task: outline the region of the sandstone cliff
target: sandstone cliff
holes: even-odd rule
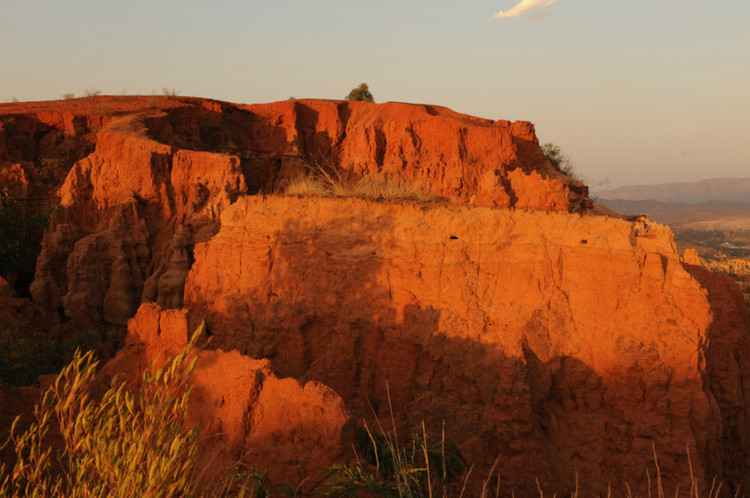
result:
[[[125,324],[140,302],[157,301],[163,306],[180,307],[182,300],[182,284],[192,261],[192,246],[209,238],[218,230],[218,214],[241,194],[282,191],[289,180],[308,173],[309,166],[323,161],[359,175],[370,174],[415,181],[428,191],[459,203],[560,211],[576,211],[590,207],[586,187],[554,170],[541,153],[531,123],[486,120],[458,114],[441,107],[393,103],[383,104],[305,100],[246,106],[196,99],[125,97],[102,97],[54,103],[3,105],[0,159],[0,184],[37,185],[22,178],[33,178],[59,147],[69,151],[64,160],[53,163],[59,168],[72,167],[59,191],[63,210],[44,242],[31,291],[37,305],[65,321],[71,319],[106,329],[110,344],[117,345],[123,337]],[[78,157],[94,145],[93,154]]]
[[[318,476],[331,461],[344,461],[352,442],[353,422],[340,397],[332,390],[319,382],[311,381],[303,385],[290,378],[276,378],[267,359],[252,359],[235,351],[201,350],[190,379],[191,391],[186,424],[198,427],[199,448],[198,465],[200,479],[206,486],[225,478],[231,464],[238,461],[250,468],[267,469],[277,482],[298,483],[311,476]],[[125,373],[125,380],[135,385],[154,360],[161,361],[182,351],[187,345],[190,334],[186,311],[163,311],[155,304],[144,304],[129,322],[126,346],[104,366],[99,376],[105,386],[114,375]],[[317,479],[309,479],[308,489]]]
[[[570,491],[577,471],[588,492],[604,492],[608,482],[619,487],[627,481],[642,494],[654,440],[668,484],[689,486],[686,445],[690,445],[698,479],[733,474],[736,483],[745,482],[730,469],[747,469],[748,421],[737,409],[750,403],[747,388],[750,329],[738,303],[711,308],[706,292],[723,279],[709,274],[696,281],[682,266],[667,227],[598,217],[453,206],[386,205],[355,200],[244,197],[222,214],[220,233],[197,248],[185,292],[185,303],[195,321],[205,318],[216,345],[267,358],[278,375],[325,382],[342,396],[355,414],[365,416],[370,402],[387,418],[386,380],[400,421],[413,428],[422,419],[436,431],[443,421],[469,460],[490,464],[498,453],[503,456],[502,480],[531,490],[536,477],[551,490]]]
[[[206,352],[206,374],[197,374],[196,420],[209,429],[201,436],[226,444],[226,455],[272,451],[270,441],[289,441],[272,467],[275,478],[295,480],[327,464],[345,462],[347,417],[370,417],[370,404],[381,418],[389,417],[388,390],[398,427],[408,433],[423,419],[433,432],[445,427],[469,461],[478,463],[477,480],[499,454],[505,491],[524,494],[536,489],[536,478],[549,492],[571,492],[577,472],[586,495],[628,482],[636,494],[645,495],[646,469],[653,475],[652,442],[667,486],[690,487],[686,447],[702,487],[716,475],[730,488],[750,489],[750,323],[730,281],[681,263],[668,229],[641,219],[630,221],[592,215],[586,187],[556,172],[543,157],[530,123],[483,120],[434,106],[303,100],[244,106],[200,99],[104,97],[54,103],[0,105],[0,185],[17,188],[18,195],[59,195],[61,208],[42,244],[31,292],[37,310],[53,323],[100,329],[114,350],[125,344],[108,371],[137,371],[167,345],[154,346],[165,333],[183,344],[186,331],[206,319],[214,348],[235,353]],[[428,205],[282,196],[285,185],[317,162],[328,162],[345,171],[414,182],[446,201]],[[296,404],[303,398],[326,422],[323,439],[279,433],[273,419],[306,427],[312,417]],[[36,180],[45,164],[55,166],[44,190]],[[54,163],[41,161],[59,147],[65,150]],[[221,389],[211,377],[232,378]]]

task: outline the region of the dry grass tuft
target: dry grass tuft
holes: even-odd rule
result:
[[[91,352],[83,354],[77,351],[72,362],[62,370],[53,386],[46,391],[33,413],[35,421],[25,432],[18,431],[18,417],[14,422],[7,443],[15,450],[16,462],[10,471],[0,466],[0,497],[41,496],[197,496],[192,476],[196,460],[197,442],[196,428],[186,429],[184,423],[190,389],[188,378],[195,365],[197,339],[202,331],[202,326],[196,332],[188,347],[162,367],[145,372],[136,393],[130,393],[123,379],[116,377],[100,400],[93,399],[91,393],[96,381],[97,362]],[[64,443],[58,451],[50,443],[50,431],[58,429]]]
[[[390,179],[376,175],[357,176],[350,172],[343,171],[327,159],[314,161],[307,165],[309,176],[302,176],[292,181],[287,187],[285,193],[288,195],[305,196],[354,197],[377,201],[392,202],[396,201],[433,202],[440,198],[427,192],[418,183],[397,179]]]
[[[326,196],[330,195],[328,190],[322,182],[315,178],[307,176],[301,176],[290,182],[285,191],[286,195],[307,196]]]

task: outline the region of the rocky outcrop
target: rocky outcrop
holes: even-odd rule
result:
[[[192,387],[188,405],[187,427],[198,427],[199,450],[196,474],[207,484],[226,478],[234,463],[267,470],[272,481],[299,484],[307,478],[300,489],[309,490],[318,483],[322,471],[330,462],[343,460],[351,444],[353,433],[350,417],[340,397],[328,387],[314,381],[301,384],[293,379],[279,379],[273,374],[269,360],[254,360],[235,351],[227,352],[218,349],[200,351],[189,382]],[[103,367],[99,378],[105,386],[114,375],[121,374],[131,384],[136,384],[155,359],[162,362],[187,348],[189,336],[187,313],[183,311],[161,311],[158,305],[144,304],[128,324],[127,346]]]
[[[343,102],[308,100],[296,100],[246,107],[254,114],[274,127],[252,126],[251,141],[261,155],[280,158],[278,183],[300,174],[300,159],[311,163],[330,162],[356,174],[378,174],[390,178],[404,179],[418,183],[431,192],[456,202],[489,206],[560,211],[578,210],[589,206],[587,192],[583,185],[557,172],[547,161],[540,148],[531,123],[525,122],[493,121],[459,114],[443,107],[394,103],[376,105],[364,102]]]
[[[193,320],[206,320],[215,345],[269,360],[276,373],[303,381],[318,380],[333,388],[357,415],[367,416],[371,402],[381,418],[388,418],[389,396],[402,427],[413,428],[423,419],[436,431],[445,420],[447,432],[469,460],[489,466],[498,454],[502,455],[501,480],[513,490],[532,492],[537,477],[547,490],[572,491],[576,471],[587,495],[606,492],[608,482],[619,489],[627,481],[635,493],[645,496],[646,470],[653,460],[653,440],[667,488],[690,486],[686,449],[689,445],[696,477],[704,484],[719,474],[730,487],[748,484],[736,469],[749,470],[747,421],[738,414],[749,401],[743,387],[750,381],[747,318],[734,303],[714,311],[702,283],[683,268],[667,228],[644,221],[630,222],[600,217],[451,206],[387,205],[357,200],[244,197],[222,214],[220,233],[195,249],[195,261],[187,280],[184,300]],[[730,368],[718,344],[738,350]],[[717,319],[717,312],[732,318],[733,323]]]
[[[200,151],[175,150],[148,137],[144,122],[162,115],[154,112],[119,118],[97,134],[97,149],[89,156],[76,163],[61,188],[61,204],[64,209],[44,241],[31,291],[37,304],[49,311],[59,311],[62,318],[108,327],[115,345],[128,319],[133,316],[141,302],[156,301],[167,306],[180,307],[183,283],[191,262],[192,247],[195,242],[207,240],[218,230],[218,212],[246,189],[237,157]]]
[[[726,489],[750,489],[748,319],[727,281],[682,265],[669,230],[640,217],[625,220],[587,214],[605,212],[590,204],[585,186],[555,171],[542,155],[531,123],[484,120],[428,105],[302,100],[243,106],[201,99],[130,97],[101,97],[67,102],[0,105],[0,172],[35,186],[40,152],[70,143],[67,176],[60,186],[53,174],[48,191],[59,193],[61,208],[43,242],[31,291],[36,309],[69,328],[87,326],[104,332],[112,349],[126,346],[106,371],[140,372],[158,354],[183,346],[188,332],[205,318],[215,351],[203,351],[194,378],[196,395],[190,417],[203,429],[205,459],[224,462],[241,454],[249,464],[272,468],[276,479],[297,482],[327,465],[348,460],[348,416],[391,418],[407,433],[424,420],[431,433],[443,428],[476,468],[477,483],[501,454],[503,490],[520,495],[536,493],[536,479],[549,492],[571,493],[578,473],[582,494],[595,495],[628,482],[635,495],[646,496],[647,468],[653,477],[653,443],[667,489],[690,487],[687,448],[701,487],[718,475]],[[281,196],[286,184],[317,165],[345,173],[414,182],[446,201],[427,205]]]
[[[416,182],[432,193],[460,203],[554,211],[585,210],[590,203],[583,185],[555,171],[542,154],[530,123],[485,120],[458,114],[444,108],[396,103],[381,104],[308,100],[246,106],[196,99],[136,98],[85,98],[74,103],[27,104],[26,114],[8,114],[14,107],[2,110],[18,129],[21,122],[54,130],[53,136],[72,137],[95,144],[95,151],[75,162],[59,190],[62,209],[42,244],[34,282],[29,289],[37,305],[52,316],[102,330],[112,348],[121,343],[126,322],[142,302],[155,301],[166,307],[181,307],[184,280],[192,262],[193,245],[207,240],[219,230],[218,214],[243,194],[283,191],[289,180],[310,172],[310,166],[321,163],[355,175],[370,175]],[[39,143],[30,143],[31,156],[45,148]]]
[[[744,303],[742,291],[732,279],[715,274],[704,268],[686,264],[686,269],[700,284],[707,294],[712,314],[709,326],[701,341],[699,350],[704,357],[705,366],[704,377],[704,389],[713,403],[712,410],[722,420],[709,439],[707,450],[707,463],[709,474],[722,475],[728,482],[741,485],[743,489],[748,489],[750,472],[750,411],[750,384],[747,380],[750,376],[750,321],[743,311]]]

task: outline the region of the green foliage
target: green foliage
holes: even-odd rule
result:
[[[19,386],[36,384],[40,375],[57,373],[76,350],[90,351],[95,349],[100,343],[99,335],[93,331],[84,331],[65,341],[59,341],[48,334],[38,333],[23,337],[19,336],[14,326],[4,330],[0,330],[0,380],[6,384]]]
[[[345,98],[345,100],[350,101],[359,101],[374,102],[374,98],[368,87],[367,83],[361,83],[359,86],[351,90],[349,94]]]
[[[188,378],[195,366],[197,355],[196,341],[202,330],[202,326],[194,335],[188,347],[157,369],[153,367],[144,373],[136,394],[129,391],[124,380],[117,376],[99,401],[95,401],[91,395],[97,364],[92,352],[75,354],[73,361],[60,373],[54,386],[46,391],[33,413],[35,420],[25,432],[18,431],[18,417],[14,422],[7,443],[15,449],[16,461],[12,471],[0,467],[0,497],[38,496],[123,497],[139,496],[162,497],[199,495],[192,480],[197,448],[197,431],[184,427],[189,393]],[[63,450],[53,452],[48,436],[53,421],[58,424],[63,443]]]
[[[556,170],[573,179],[579,179],[572,163],[568,155],[564,154],[558,145],[551,143],[547,143],[541,146],[543,153]]]
[[[27,207],[26,203],[16,198],[3,189],[0,193],[0,275],[6,277],[14,274],[30,281],[33,276],[35,262],[29,259],[29,255],[33,254],[31,238],[34,231],[40,231],[47,227],[49,222],[49,216],[40,214],[27,216]]]
[[[36,166],[36,172],[40,181],[45,185],[52,187],[59,181],[58,177],[62,173],[64,168],[62,159],[51,157],[41,156],[38,160]]]
[[[423,423],[422,434],[415,435],[404,447],[398,447],[398,439],[395,433],[387,433],[380,427],[380,435],[374,435],[368,427],[358,429],[356,439],[364,461],[360,461],[353,467],[338,465],[330,467],[327,471],[324,484],[318,489],[324,496],[339,497],[357,497],[361,491],[368,491],[372,496],[393,497],[431,497],[435,495],[445,496],[448,485],[464,472],[465,461],[457,448],[443,434],[441,438],[428,437]]]
[[[239,498],[268,498],[274,495],[274,490],[294,497],[294,493],[287,493],[285,487],[275,485],[267,475],[267,471],[259,469],[255,467],[248,467],[240,462],[236,462],[231,472],[228,481],[225,485],[225,490],[220,494],[223,496],[231,496]]]

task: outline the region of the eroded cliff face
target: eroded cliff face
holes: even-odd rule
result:
[[[258,197],[241,199],[222,214],[220,233],[195,249],[195,261],[186,283],[185,304],[194,320],[205,319],[216,345],[270,360],[275,373],[303,381],[318,380],[335,389],[357,416],[367,416],[371,402],[382,419],[389,419],[386,383],[401,427],[415,428],[422,419],[436,432],[445,420],[448,435],[459,444],[468,460],[489,466],[498,454],[502,456],[501,480],[518,491],[533,490],[536,477],[550,490],[571,491],[577,471],[587,493],[605,493],[608,483],[619,488],[626,483],[643,495],[654,440],[662,472],[669,488],[690,486],[686,448],[689,444],[696,476],[704,483],[714,475],[725,475],[727,485],[744,484],[745,477],[727,469],[747,469],[747,422],[736,410],[748,404],[748,321],[734,311],[711,309],[705,289],[682,266],[667,227],[600,217],[451,206],[388,205],[357,200]],[[725,312],[734,317],[733,333],[718,333],[717,316]]]
[[[242,194],[281,192],[290,180],[310,173],[310,166],[332,165],[356,175],[368,174],[418,183],[427,191],[457,203],[569,212],[591,208],[585,186],[555,171],[542,155],[531,123],[488,120],[461,115],[442,107],[393,103],[379,105],[357,102],[301,100],[246,106],[205,100],[152,97],[98,97],[54,103],[13,104],[2,107],[0,184],[13,186],[23,197],[52,150],[67,149],[65,160],[53,164],[70,170],[58,192],[62,208],[42,246],[31,293],[37,305],[63,322],[71,320],[104,330],[113,348],[121,343],[127,319],[133,315],[141,302],[155,301],[166,307],[181,307],[183,283],[192,262],[192,247],[218,232],[218,214]]]
[[[318,382],[312,381],[302,384],[291,378],[280,379],[272,372],[268,359],[252,359],[235,351],[205,350],[198,352],[195,367],[189,380],[192,390],[188,405],[186,425],[198,427],[199,450],[197,460],[197,473],[201,484],[208,486],[226,479],[233,463],[266,470],[278,482],[299,483],[308,477],[308,483],[300,488],[309,492],[317,483],[321,472],[333,461],[342,461],[346,459],[353,440],[353,421],[342,400],[332,389]],[[107,387],[114,375],[121,374],[131,385],[136,385],[145,370],[149,369],[154,361],[163,363],[166,358],[175,356],[186,348],[191,332],[188,328],[187,312],[174,310],[163,311],[156,304],[144,304],[129,322],[126,346],[104,366],[98,380]]]
[[[536,478],[549,492],[572,492],[577,472],[585,495],[629,483],[635,494],[645,496],[646,468],[654,476],[652,441],[668,488],[690,486],[686,446],[702,487],[716,474],[728,488],[750,489],[750,323],[728,280],[681,264],[668,229],[641,218],[629,221],[592,215],[586,187],[556,172],[544,158],[530,123],[483,120],[435,106],[304,100],[245,106],[200,99],[149,97],[101,97],[63,102],[0,105],[0,187],[16,188],[17,195],[62,204],[42,244],[31,293],[38,314],[69,329],[89,327],[103,332],[112,351],[126,345],[106,371],[137,372],[155,356],[184,345],[186,334],[205,318],[216,350],[203,353],[192,413],[216,459],[251,454],[249,463],[268,461],[273,479],[297,482],[329,464],[347,462],[349,416],[389,418],[389,395],[398,427],[407,434],[423,420],[434,434],[442,427],[476,468],[474,475],[479,481],[499,454],[504,493],[536,494]],[[332,164],[347,171],[415,182],[445,201],[430,204],[378,203],[354,200],[281,196],[286,184],[318,163]],[[37,181],[45,164],[54,166],[43,189]],[[56,162],[41,161],[60,147],[67,151]]]

